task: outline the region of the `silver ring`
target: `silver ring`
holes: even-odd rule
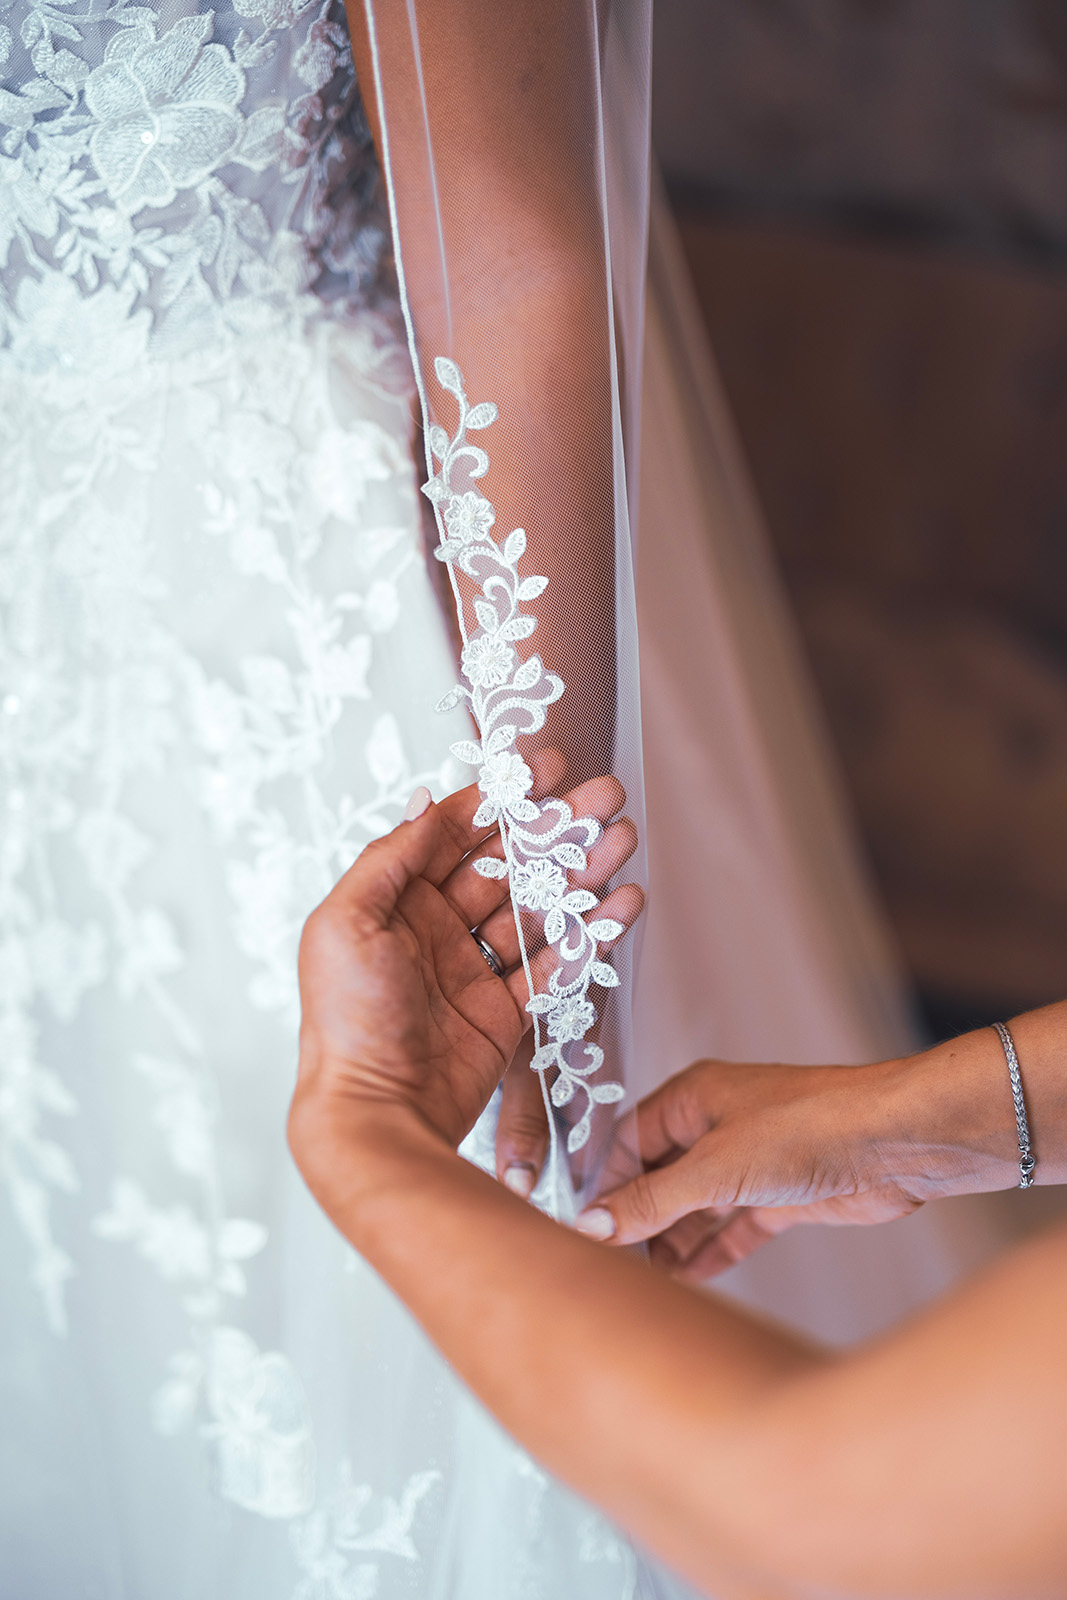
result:
[[[503,978],[505,971],[504,965],[500,957],[490,944],[472,932],[472,936],[487,964],[497,978]]]

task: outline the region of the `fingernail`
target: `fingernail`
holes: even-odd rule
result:
[[[587,1211],[579,1216],[575,1224],[577,1231],[590,1238],[598,1240],[606,1240],[612,1237],[616,1230],[615,1221],[609,1210],[596,1208]]]
[[[537,1177],[531,1167],[519,1164],[511,1164],[505,1171],[503,1177],[504,1184],[514,1193],[524,1199],[528,1199],[534,1188]]]
[[[419,786],[413,792],[405,808],[403,820],[408,821],[415,820],[423,814],[431,803],[432,797],[430,791],[424,786]]]

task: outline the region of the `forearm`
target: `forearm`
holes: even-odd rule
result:
[[[993,1029],[983,1028],[891,1065],[869,1110],[869,1125],[885,1170],[915,1177],[932,1195],[988,1191],[1015,1186],[1019,1181],[1019,1150],[1008,1071],[1001,1042]],[[1013,1018],[1010,1024],[1019,1059],[1036,1161],[1035,1182],[1046,1184],[1067,1183],[1067,1001]]]
[[[554,0],[532,7],[515,0],[490,8],[464,0],[416,6],[423,71],[421,88],[414,71],[406,7],[379,3],[374,9],[383,106],[377,106],[373,56],[360,0],[349,7],[358,74],[383,153],[383,109],[408,304],[431,403],[445,427],[454,422],[453,402],[437,391],[431,359],[446,354],[461,365],[471,403],[493,400],[500,419],[476,440],[490,454],[490,471],[476,486],[495,506],[497,538],[519,525],[530,536],[523,571],[550,579],[530,645],[567,686],[566,699],[551,709],[544,741],[564,748],[572,783],[610,768],[615,714],[615,468],[612,414],[612,326],[596,145],[595,46],[585,8]],[[455,565],[452,570],[468,608],[475,594],[470,579]]]
[[[1067,1400],[1060,1355],[1067,1330],[1067,1240],[1053,1238],[1008,1261],[915,1324],[854,1356],[831,1358],[715,1298],[682,1288],[622,1252],[606,1252],[559,1227],[461,1160],[406,1110],[368,1114],[347,1138],[331,1121],[336,1148],[323,1201],[336,1223],[411,1309],[454,1368],[511,1433],[542,1462],[717,1600],[795,1600],[813,1593],[1030,1599],[1067,1593],[1059,1579],[1067,1559],[1063,1502]]]
[[[456,1156],[405,1113],[362,1124],[357,1145],[329,1165],[353,1176],[322,1199],[339,1227],[404,1300],[452,1365],[504,1425],[547,1467],[607,1511],[641,1541],[723,1598],[756,1594],[746,1568],[753,1551],[732,1548],[728,1513],[735,1500],[733,1424],[765,1396],[826,1359],[806,1343],[718,1301],[674,1285],[626,1254],[605,1252],[544,1217]],[[717,1505],[728,1514],[720,1527],[708,1513]]]
[[[367,848],[307,923],[301,943],[301,1062],[288,1128],[296,1161],[324,1209],[409,1306],[460,1374],[524,1445],[719,1600],[810,1600],[811,1595],[1039,1600],[1067,1595],[1067,1380],[1067,1233],[1035,1241],[946,1302],[867,1349],[835,1359],[557,1226],[457,1157],[455,1146],[486,1104],[520,1037],[524,996],[490,975],[467,930],[480,921],[470,897],[474,877],[462,864],[479,839],[473,786],[440,804],[413,808],[410,820]],[[842,1069],[819,1069],[813,1090],[797,1086],[798,1069],[762,1068],[769,1133],[805,1105],[842,1104],[831,1078],[859,1082]],[[1036,1100],[1049,1111],[1043,1066],[1047,1054],[1055,1084],[1060,1017],[1053,1013],[1018,1026],[1024,1057],[1036,1063]],[[944,1061],[948,1080],[972,1102],[971,1072],[986,1066],[968,1050]],[[979,1148],[979,1132],[963,1139],[955,1128],[956,1149]]]

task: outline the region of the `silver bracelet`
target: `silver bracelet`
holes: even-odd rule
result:
[[[998,1022],[993,1025],[1001,1041],[1007,1061],[1015,1112],[1020,1158],[1020,1188],[1027,1188],[1033,1185],[1036,1161],[1031,1148],[1030,1133],[1018,1060],[1012,1036],[1007,1026]]]

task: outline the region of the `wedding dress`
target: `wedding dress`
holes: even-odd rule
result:
[[[5,1286],[0,1317],[0,1588],[18,1600],[70,1595],[149,1600],[603,1597],[665,1592],[611,1527],[548,1480],[455,1383],[417,1330],[306,1197],[285,1152],[284,1121],[295,1061],[295,947],[301,921],[367,841],[392,826],[416,783],[442,794],[469,780],[471,719],[459,704],[449,624],[427,567],[410,423],[411,361],[383,263],[388,225],[355,86],[344,13],[328,0],[241,0],[216,7],[20,0],[0,28],[0,231],[3,286],[0,364],[0,693],[3,829],[0,845],[0,1149],[8,1198],[0,1223]],[[586,1143],[592,1111],[622,1091],[593,1085],[584,1045],[593,961],[540,1012],[541,1042],[563,1073],[576,1046],[570,1144]],[[461,439],[439,449],[439,539],[472,549],[493,519],[470,480],[448,500],[446,473],[464,468]],[[527,841],[528,907],[535,912],[592,836],[555,811],[553,841]],[[514,604],[509,632],[482,648],[470,627],[464,667],[482,715],[529,624]],[[523,764],[497,718],[484,792],[527,824]],[[534,724],[559,681],[526,657],[514,714]],[[491,1162],[492,1123],[475,1135],[469,1154]],[[522,536],[511,534],[500,571],[517,575]],[[487,428],[494,410],[480,394],[465,426]],[[573,936],[590,894],[562,914]],[[542,592],[524,571],[512,600]],[[459,368],[437,368],[458,397]]]
[[[601,306],[598,331],[560,372],[556,424],[576,391],[600,396],[570,445],[588,469],[579,491],[529,372],[515,382],[516,351],[546,343],[552,325],[467,324],[463,240],[493,219],[465,206],[465,177],[492,164],[465,145],[445,73],[419,55],[415,5],[367,11],[392,217],[388,220],[354,86],[345,15],[331,0],[243,0],[198,12],[183,0],[16,0],[0,26],[0,468],[0,1160],[10,1202],[0,1213],[0,1571],[5,1596],[156,1600],[618,1600],[681,1592],[613,1529],[540,1471],[457,1385],[397,1304],[321,1218],[290,1167],[282,1132],[295,1061],[295,945],[302,919],[366,842],[392,825],[417,782],[443,793],[480,772],[486,805],[503,813],[525,933],[560,950],[559,980],[532,995],[542,1065],[553,1067],[556,1147],[537,1199],[560,1214],[596,1172],[622,1088],[637,1081],[628,1044],[631,944],[609,956],[613,927],[566,881],[596,830],[530,794],[523,752],[543,727],[581,774],[612,758],[642,815],[630,518],[635,496],[647,155],[647,16],[642,5],[564,6],[565,25],[584,29],[551,135],[585,162],[601,264],[577,298]],[[412,465],[412,365],[428,423],[426,471]],[[678,560],[698,559],[701,522],[680,525]],[[390,221],[402,286],[399,304],[382,264]],[[491,1166],[491,1115],[466,1152]],[[451,602],[458,602],[465,649],[457,675]],[[869,982],[862,959],[832,993]],[[656,681],[667,727],[674,690]],[[661,789],[680,750],[666,741]]]

